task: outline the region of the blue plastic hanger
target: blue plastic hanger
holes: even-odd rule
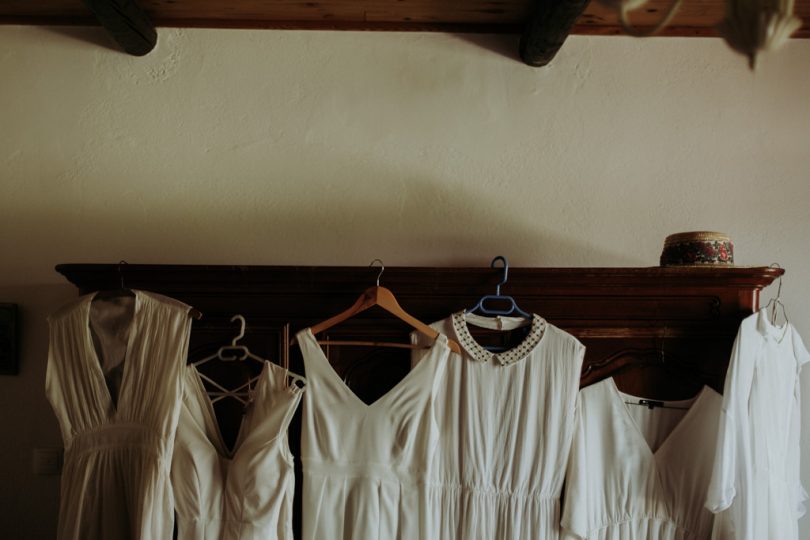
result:
[[[533,316],[518,307],[513,297],[506,295],[501,295],[500,289],[502,285],[506,284],[508,277],[509,264],[507,260],[504,256],[496,256],[491,263],[491,268],[497,268],[496,263],[500,260],[503,264],[503,280],[496,285],[496,295],[485,295],[481,297],[476,305],[467,311],[472,312],[479,311],[486,315],[500,315],[504,316],[517,315],[529,319]],[[484,303],[488,301],[508,302],[509,308],[488,308]]]

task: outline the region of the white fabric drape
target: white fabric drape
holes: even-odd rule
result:
[[[65,447],[64,467],[62,472],[58,538],[81,540],[124,538],[148,540],[171,537],[173,525],[173,501],[169,478],[170,464],[180,405],[183,367],[186,361],[190,329],[189,306],[157,294],[135,291],[135,304],[129,332],[117,405],[113,401],[93,345],[89,324],[91,303],[95,295],[86,295],[64,307],[50,317],[50,344],[46,380],[46,393],[58,420]]]

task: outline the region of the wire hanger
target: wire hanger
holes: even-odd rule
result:
[[[134,297],[135,295],[134,291],[125,285],[123,267],[129,263],[122,259],[117,263],[117,272],[119,280],[119,288],[98,291],[93,300],[105,300],[119,298]],[[197,320],[202,319],[202,313],[198,310],[192,307],[189,312],[190,316]]]
[[[393,293],[388,289],[380,285],[380,279],[385,269],[384,265],[380,259],[375,259],[368,267],[374,267],[375,263],[380,263],[380,270],[376,280],[376,285],[365,290],[351,307],[332,317],[311,327],[312,334],[316,335],[374,306],[379,306],[425,335],[434,340],[439,336],[439,332],[406,312],[398,303]],[[365,341],[355,340],[319,340],[318,343],[329,345],[350,345],[413,349],[422,347],[418,345],[388,342]],[[448,339],[448,346],[453,352],[460,353],[460,346],[454,340]]]
[[[238,313],[229,320],[233,322],[239,320],[240,324],[239,334],[231,340],[230,345],[221,347],[213,354],[192,363],[193,366],[198,367],[214,359],[226,362],[252,360],[260,363],[263,367],[266,360],[252,353],[247,346],[236,343],[245,336],[246,319]],[[250,378],[243,384],[233,389],[228,389],[203,373],[198,371],[199,377],[212,385],[216,390],[207,390],[212,404],[226,398],[232,398],[247,406],[253,399],[253,387],[259,379],[258,375]]]
[[[531,319],[532,315],[519,308],[513,297],[506,295],[502,295],[500,291],[502,285],[505,285],[508,279],[509,263],[505,256],[496,256],[491,263],[491,268],[497,268],[496,263],[500,260],[503,264],[503,278],[496,286],[496,295],[486,295],[482,296],[474,307],[466,311],[470,313],[478,311],[486,315],[497,315],[508,316],[516,314],[524,318]],[[488,301],[495,301],[506,302],[510,305],[507,309],[499,308],[491,308],[484,305]]]
[[[135,293],[124,285],[123,265],[129,264],[124,260],[120,260],[117,265],[116,268],[120,284],[118,289],[110,289],[98,291],[94,299],[100,300],[117,298],[134,297]]]
[[[778,308],[782,307],[782,314],[785,320],[785,324],[789,324],[789,321],[784,303],[781,300],[782,277],[781,274],[778,278],[778,284],[776,297],[770,299],[765,307],[766,311],[770,308],[770,323],[776,327],[778,315]],[[781,266],[777,263],[772,263],[769,267],[781,269]]]

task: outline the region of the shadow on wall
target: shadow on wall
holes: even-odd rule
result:
[[[101,26],[84,26],[80,27],[74,26],[46,26],[41,28],[46,32],[62,37],[92,45],[94,47],[98,47],[126,54],[105,31]]]
[[[18,304],[20,311],[20,340],[19,375],[0,377],[0,417],[2,421],[4,440],[0,447],[0,476],[4,486],[0,493],[0,530],[5,539],[54,538],[59,502],[59,476],[35,476],[32,469],[32,453],[35,448],[59,448],[63,444],[55,416],[45,396],[45,377],[48,349],[48,329],[46,317],[58,307],[77,296],[76,288],[66,282],[62,284],[33,284],[22,286],[8,287],[0,282],[0,301]]]
[[[519,52],[520,34],[488,34],[466,33],[459,33],[454,35],[460,40],[471,44],[519,63],[522,63]]]
[[[543,213],[539,195],[537,212],[515,211],[513,198],[522,194],[499,188],[476,189],[456,182],[451,186],[439,179],[415,177],[392,178],[393,174],[371,170],[359,171],[361,165],[355,164],[359,178],[371,179],[372,186],[346,186],[344,182],[322,182],[317,179],[290,179],[282,188],[278,182],[256,182],[240,188],[238,180],[228,185],[228,193],[239,197],[222,205],[217,192],[165,192],[152,210],[124,203],[108,204],[96,199],[89,208],[72,209],[66,204],[43,215],[27,211],[20,226],[29,232],[30,255],[47,260],[24,260],[20,272],[48,269],[61,262],[117,262],[121,257],[132,263],[365,265],[378,256],[389,266],[486,266],[495,255],[506,255],[513,266],[615,266],[643,264],[597,247],[566,238],[557,230],[544,230]],[[115,173],[97,172],[103,177],[115,177]],[[124,180],[127,185],[138,186],[137,180]],[[56,230],[64,231],[61,239],[52,234]]]
[[[116,147],[90,157],[81,166],[58,156],[42,157],[49,170],[76,168],[75,174],[57,183],[53,178],[40,183],[56,187],[22,207],[12,208],[9,217],[25,235],[24,250],[7,262],[8,284],[62,281],[52,268],[58,263],[115,263],[124,258],[130,263],[178,264],[365,265],[379,257],[389,266],[488,266],[494,255],[507,255],[512,266],[636,266],[657,258],[657,253],[645,258],[611,251],[589,240],[588,233],[600,228],[582,201],[570,195],[560,180],[551,184],[517,177],[513,182],[494,157],[463,155],[454,148],[438,149],[406,148],[394,157],[348,146],[344,149],[330,139],[322,141],[323,133],[302,133],[315,138],[266,143],[245,154],[217,146],[203,152],[193,147],[169,160],[144,159],[126,166],[117,159],[123,150]],[[8,244],[0,237],[0,248],[19,250],[19,239],[8,237]],[[296,152],[296,160],[284,159],[282,153]],[[477,171],[464,160],[479,164]]]
[[[520,34],[490,34],[468,33],[458,33],[454,35],[463,41],[510,59],[520,62],[519,50]],[[46,26],[41,28],[48,33],[100,47],[125,54],[120,47],[106,32],[101,26]],[[158,30],[158,41],[160,38],[160,30]]]

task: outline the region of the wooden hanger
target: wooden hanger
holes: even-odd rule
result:
[[[388,289],[379,285],[380,277],[384,271],[384,265],[377,277],[377,284],[365,290],[353,305],[344,311],[309,328],[314,336],[374,306],[379,306],[423,334],[434,340],[440,335],[438,331],[409,314],[400,306],[392,292]],[[329,345],[347,345],[404,348],[410,349],[423,348],[423,346],[399,343],[352,340],[348,341],[340,340],[319,340],[318,343]],[[460,345],[452,339],[448,339],[448,346],[453,352],[460,353]],[[377,262],[383,263],[376,258],[370,266]]]

